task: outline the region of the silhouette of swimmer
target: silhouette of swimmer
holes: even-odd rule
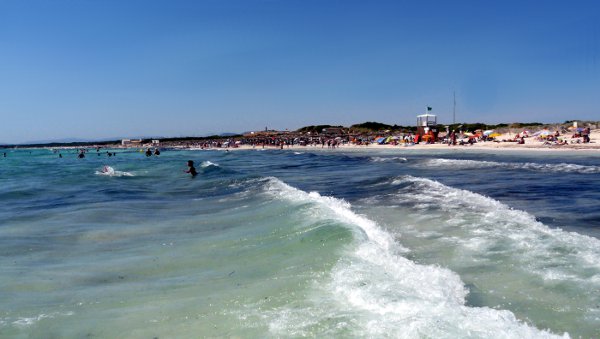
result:
[[[145,153],[146,156],[149,157],[152,155],[151,149],[149,147]]]
[[[156,156],[160,155],[160,152],[158,148],[156,148],[154,152],[155,157]]]
[[[63,157],[61,153],[59,153],[59,158],[62,158]]]
[[[194,177],[198,174],[194,166],[194,162],[192,160],[188,160],[187,165],[189,169],[186,171],[184,172],[186,173],[190,173],[192,177]]]

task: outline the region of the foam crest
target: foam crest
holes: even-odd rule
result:
[[[440,158],[436,159],[429,159],[425,161],[425,165],[431,167],[439,167],[461,169],[499,168],[505,168],[510,169],[548,172],[563,173],[576,173],[587,174],[600,173],[600,166],[594,166],[564,163],[553,164],[535,163],[500,162],[488,161],[457,159],[451,159]]]
[[[203,161],[200,166],[201,168],[216,167],[220,167],[220,165],[216,163],[214,163],[210,161]]]
[[[101,171],[96,171],[95,174],[97,175],[101,175],[115,177],[119,177],[126,176],[130,177],[134,176],[132,173],[124,171],[118,171],[113,168],[109,166],[104,166],[103,170]]]
[[[335,266],[326,282],[315,282],[312,304],[287,306],[263,314],[270,322],[269,329],[277,335],[296,336],[338,336],[343,334],[353,336],[429,337],[479,337],[492,338],[515,337],[555,337],[551,333],[534,328],[520,321],[509,311],[486,308],[468,307],[465,300],[468,292],[458,275],[450,270],[434,265],[420,265],[402,256],[407,250],[397,244],[391,234],[383,230],[373,221],[352,211],[349,203],[340,199],[322,196],[315,192],[308,193],[292,187],[275,178],[269,178],[265,186],[265,191],[272,196],[299,204],[312,204],[320,217],[334,217],[351,227],[359,227],[367,237],[358,240],[355,247],[348,249],[348,253]]]
[[[465,233],[460,240],[465,247],[472,246],[475,239],[479,251],[485,254],[485,249],[493,247],[498,251],[497,244],[502,244],[502,250],[512,254],[513,259],[531,268],[539,275],[551,279],[576,280],[593,283],[592,275],[600,273],[600,240],[595,238],[573,232],[567,232],[560,229],[553,229],[536,220],[534,216],[526,212],[514,209],[494,199],[472,192],[450,187],[429,179],[409,176],[403,176],[392,181],[393,185],[404,185],[409,191],[420,192],[422,194],[400,194],[396,197],[399,201],[421,210],[440,209],[451,216],[449,223],[460,227]],[[554,267],[551,274],[545,269],[550,266]]]
[[[32,326],[44,319],[49,319],[62,316],[72,316],[75,312],[53,312],[48,314],[42,313],[38,315],[30,317],[19,317],[15,319],[8,318],[0,319],[0,328],[9,324],[18,328],[24,328]]]
[[[375,222],[353,212],[350,208],[350,204],[343,200],[331,197],[322,196],[316,192],[312,192],[308,193],[290,186],[278,179],[272,177],[269,178],[265,187],[267,192],[277,197],[282,198],[297,203],[313,203],[317,205],[319,212],[329,212],[329,217],[334,216],[344,223],[359,227],[365,233],[369,240],[376,242],[380,246],[389,251],[393,247],[399,251],[408,251],[396,244],[390,234],[380,229]]]
[[[407,158],[401,157],[382,157],[374,156],[376,157],[372,157],[369,159],[373,162],[406,162],[408,161]]]

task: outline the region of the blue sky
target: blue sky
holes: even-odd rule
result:
[[[61,0],[46,1],[0,0],[0,142],[21,142],[67,138],[91,139],[136,136],[182,136],[264,129],[293,129],[312,124],[350,124],[371,121],[411,125],[428,104],[442,123],[452,123],[452,93],[456,91],[458,121],[492,123],[526,121],[557,122],[574,119],[600,120],[600,1],[338,1],[284,0],[258,1]]]

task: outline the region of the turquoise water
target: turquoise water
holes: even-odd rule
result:
[[[331,151],[310,148],[298,151],[164,151],[159,157],[146,158],[142,153],[118,151],[116,158],[90,153],[83,160],[63,150],[63,158],[48,150],[10,150],[0,164],[0,337],[15,338],[43,337],[158,338],[205,337],[447,337],[500,338],[511,337],[600,337],[600,156],[594,153],[503,153],[403,150]],[[184,172],[187,160],[194,160],[200,175],[192,179]],[[115,170],[108,175],[101,173],[105,165]]]

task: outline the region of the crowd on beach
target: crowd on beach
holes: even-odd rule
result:
[[[519,145],[537,143],[543,145],[554,145],[587,144],[591,142],[591,130],[589,126],[571,131],[567,129],[557,129],[553,131],[545,129],[535,132],[523,130],[514,134],[477,130],[472,132],[460,130],[455,130],[435,135],[430,132],[422,134],[409,132],[392,135],[384,133],[359,135],[340,134],[336,135],[301,135],[290,133],[275,135],[266,135],[227,140],[223,142],[214,141],[210,143],[204,143],[201,147],[202,149],[215,148],[235,148],[243,146],[255,148],[260,147],[280,148],[298,146],[306,146],[326,148],[333,148],[350,145],[357,146],[379,145],[406,146],[440,144],[451,146],[460,146],[491,142],[498,143],[510,143]]]
[[[96,150],[96,155],[116,156],[115,152],[110,151],[100,152],[103,147],[114,149],[118,148],[135,149],[147,156],[159,155],[162,149],[188,149],[197,150],[214,149],[263,148],[279,149],[297,147],[308,147],[334,149],[341,147],[362,147],[371,145],[386,146],[444,145],[451,146],[506,147],[524,145],[528,148],[550,146],[570,146],[574,148],[600,148],[600,145],[594,145],[598,139],[599,130],[593,131],[589,125],[582,128],[557,126],[553,129],[545,128],[535,131],[524,129],[516,131],[488,130],[448,130],[444,132],[434,133],[430,130],[426,132],[406,131],[402,132],[388,131],[357,133],[342,130],[334,133],[274,131],[254,132],[241,136],[217,138],[205,138],[178,140],[166,140],[159,143],[141,143],[135,146],[119,145],[103,145],[77,149],[77,156],[82,158]],[[53,149],[62,158],[61,147],[57,147]],[[592,134],[596,135],[593,139]]]

